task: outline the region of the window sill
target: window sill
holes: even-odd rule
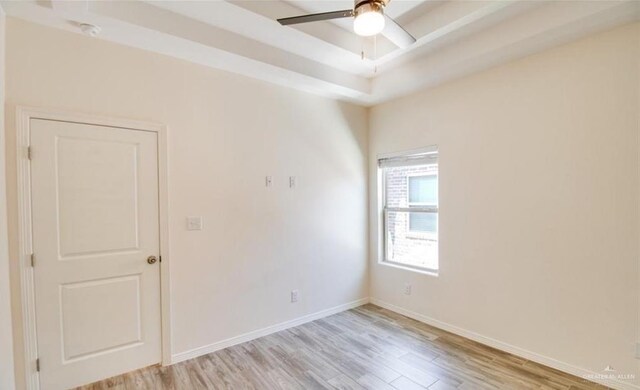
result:
[[[425,268],[415,267],[409,265],[397,263],[386,261],[378,261],[378,264],[385,266],[403,270],[418,273],[427,275],[435,277],[439,277],[439,271],[437,270],[429,269]]]

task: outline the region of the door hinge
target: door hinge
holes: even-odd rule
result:
[[[30,256],[30,261],[31,267],[34,267],[35,265],[35,255],[32,253]]]
[[[40,372],[40,361],[38,357],[36,360],[36,371],[39,372]]]
[[[162,257],[160,254],[159,259],[160,264],[162,261]]]
[[[32,151],[31,146],[28,146],[27,149],[27,159],[30,160],[32,159]]]

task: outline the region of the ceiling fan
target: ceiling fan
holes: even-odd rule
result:
[[[355,0],[354,8],[350,9],[305,15],[276,19],[282,25],[288,25],[335,19],[350,17],[354,18],[353,24],[354,32],[361,36],[371,36],[381,33],[392,42],[401,48],[405,48],[416,42],[416,39],[390,17],[384,14],[384,9],[391,0]]]

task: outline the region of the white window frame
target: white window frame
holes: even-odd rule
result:
[[[439,210],[438,206],[406,207],[386,207],[386,175],[384,175],[384,168],[389,166],[383,166],[383,160],[399,160],[398,166],[403,166],[402,161],[406,161],[408,166],[417,159],[417,156],[426,154],[435,156],[435,162],[439,167],[438,157],[438,148],[436,144],[428,147],[401,152],[382,154],[378,155],[376,161],[378,184],[377,188],[378,208],[378,263],[384,265],[406,270],[425,274],[433,276],[438,276],[440,267],[435,269],[397,262],[387,259],[387,236],[387,218],[388,212],[433,212],[438,213],[438,222],[439,220]],[[435,236],[438,247],[438,264],[440,263],[439,238],[439,228]],[[439,168],[436,174],[439,181]],[[434,239],[433,234],[430,239]],[[419,177],[424,174],[418,174]]]

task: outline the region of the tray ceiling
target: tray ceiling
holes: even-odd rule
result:
[[[351,19],[345,19],[285,27],[276,22],[275,18],[352,8],[352,1],[332,0],[133,1],[80,1],[36,0],[32,1],[0,1],[3,9],[10,16],[81,34],[79,23],[90,23],[102,27],[97,38],[145,49],[298,89],[369,106],[549,48],[595,32],[640,19],[640,2],[633,0],[605,1],[528,1],[524,0],[466,1],[442,1],[392,0],[384,11],[417,38],[417,42],[406,49],[399,48],[382,36],[363,38],[353,33]]]

